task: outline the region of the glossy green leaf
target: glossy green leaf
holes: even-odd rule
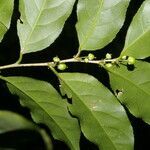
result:
[[[13,11],[14,0],[0,0],[0,41],[2,40],[5,33],[6,33],[10,26],[11,18]]]
[[[0,111],[0,134],[4,134],[4,133],[12,131],[25,129],[34,130],[38,132],[39,132],[39,135],[40,133],[44,141],[47,148],[47,150],[52,150],[52,144],[50,139],[44,130],[43,130],[39,128],[34,124],[32,123],[22,116],[17,114],[13,112],[7,111]]]
[[[104,47],[105,46],[114,39],[116,35],[122,26],[125,19],[125,16],[126,12],[129,2],[129,0],[79,0],[77,7],[78,22],[77,23],[76,27],[78,35],[80,47],[79,46],[79,51],[86,50],[96,50]]]
[[[128,119],[125,111],[113,94],[101,84],[98,80],[91,76],[86,74],[76,73],[61,73],[63,74],[59,74],[61,86],[63,93],[65,92],[68,96],[70,98],[72,98],[72,103],[69,107],[71,112],[74,116],[78,117],[81,127],[82,131],[87,139],[88,139],[99,146],[98,147],[102,150],[132,150],[133,148],[133,137],[132,128]]]
[[[54,40],[58,37],[61,32],[63,27],[66,20],[69,16],[73,7],[75,0],[21,0],[19,1],[20,5],[21,21],[18,21],[18,32],[20,40],[21,48],[21,53],[26,53],[35,52],[43,49],[47,47],[54,42]]]
[[[128,30],[126,38],[124,50],[122,51],[121,56],[125,55],[132,56],[139,59],[145,58],[150,56],[150,0],[145,0],[145,1],[142,5],[133,19],[133,20]]]
[[[40,123],[46,124],[51,130],[53,136],[57,139],[66,142],[71,149],[72,150],[79,150],[79,142],[80,132],[77,119],[73,118],[69,115],[66,103],[63,100],[57,92],[50,84],[46,82],[33,79],[24,77],[4,77],[1,79],[4,79],[7,83],[7,85],[10,91],[14,94],[18,95],[23,106],[25,106],[29,108],[31,112],[32,118],[33,118],[35,122]]]
[[[135,67],[136,68],[132,71],[129,71],[126,66],[122,65],[118,68],[115,68],[109,69],[110,79],[111,85],[114,91],[115,91],[119,94],[117,96],[120,101],[128,108],[131,113],[137,117],[141,118],[146,122],[150,124],[150,80],[150,64],[145,62],[136,62]]]

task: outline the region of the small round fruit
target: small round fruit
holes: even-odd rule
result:
[[[135,58],[133,57],[128,57],[128,61],[127,59],[128,63],[128,65],[134,65],[135,63]]]
[[[108,53],[106,55],[106,59],[111,59],[112,57],[112,55]]]
[[[88,63],[89,61],[88,57],[87,59],[86,57],[84,60],[85,63]]]
[[[62,63],[57,66],[58,70],[61,70],[62,71],[66,69],[67,67],[68,66],[64,63]]]
[[[60,62],[59,56],[58,58],[57,56],[53,58],[53,61],[56,63]]]
[[[127,58],[127,56],[122,56],[122,60],[126,60]]]
[[[88,59],[91,60],[93,60],[95,58],[94,54],[90,53],[88,55]]]
[[[113,65],[110,63],[108,63],[104,65],[108,68],[111,68]]]

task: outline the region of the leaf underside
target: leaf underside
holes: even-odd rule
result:
[[[140,8],[137,13],[134,17],[132,22],[128,30],[126,38],[124,50],[122,51],[121,56],[125,55],[132,56],[139,59],[142,59],[150,56],[150,0],[145,0],[141,7]]]
[[[7,111],[0,111],[0,134],[11,131],[23,129],[37,129],[35,130],[39,129],[32,123],[28,121],[28,120],[21,116],[15,113]]]
[[[81,129],[86,138],[97,145],[102,150],[132,150],[133,148],[133,137],[132,128],[125,112],[123,108],[117,100],[110,91],[103,86],[100,82],[90,75],[78,73],[61,73],[63,74],[59,74],[61,86],[62,94],[66,93],[69,98],[72,98],[72,104],[69,104],[69,108],[71,112],[74,116],[78,117],[81,127]]]
[[[60,96],[57,92],[50,84],[46,82],[24,77],[4,77],[1,79],[5,80],[8,87],[12,94],[18,95],[21,103],[24,106],[29,108],[30,109],[33,120],[38,123],[43,123],[47,125],[50,129],[54,138],[63,141],[69,146],[71,150],[79,150],[79,146],[80,130],[79,128],[77,119],[71,117],[68,112],[67,106],[65,102]]]
[[[118,68],[115,68],[109,69],[110,81],[112,87],[115,93],[116,90],[117,91],[119,92],[117,97],[129,110],[133,115],[142,119],[146,122],[150,124],[150,107],[149,109],[150,103],[150,64],[146,62],[142,62],[140,62],[142,61],[136,62],[134,71],[129,71],[126,66],[122,65]]]
[[[124,23],[126,11],[129,3],[129,0],[79,0],[78,2],[77,9],[78,21],[76,27],[78,35],[80,48],[79,46],[79,51],[88,50],[95,50],[103,48],[106,45],[113,40],[120,29]]]
[[[21,17],[21,21],[22,22],[18,21],[18,32],[20,40],[21,48],[21,53],[26,53],[35,52],[43,49],[47,47],[54,42],[54,40],[58,37],[61,32],[63,27],[66,20],[69,16],[72,10],[75,0],[20,0],[19,11],[20,9]]]
[[[10,26],[11,18],[13,11],[14,0],[0,0],[0,43],[1,41],[2,40],[4,35],[8,30]]]

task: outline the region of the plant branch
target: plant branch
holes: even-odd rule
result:
[[[0,66],[0,70],[2,70],[12,68],[28,67],[46,67],[50,66],[55,67],[56,64],[53,62],[46,62],[42,63],[34,63],[20,64],[16,63],[8,65],[2,66]],[[85,60],[81,58],[72,58],[68,59],[62,60],[58,63],[68,63],[70,62],[75,63],[73,62],[88,63],[102,65],[105,63],[110,62],[110,63],[112,62],[116,62],[117,60],[117,58],[108,60],[107,59],[101,60],[91,60],[90,62],[90,60],[87,62],[83,61]]]
[[[0,66],[0,70],[9,69],[10,68],[14,68],[27,67],[37,67],[44,66],[48,66],[48,65],[47,61],[46,63],[36,63],[22,64],[18,64],[16,63],[8,65],[2,66]]]

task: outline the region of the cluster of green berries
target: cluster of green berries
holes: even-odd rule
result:
[[[64,63],[60,63],[60,61],[59,56],[58,58],[57,56],[53,58],[53,62],[57,64],[57,69],[62,71],[66,69],[67,67],[68,66]]]
[[[134,65],[136,60],[135,59],[134,57],[128,56],[122,56],[121,61],[126,61],[128,65]],[[108,68],[112,67],[114,62],[107,62],[109,63],[105,63],[105,66]],[[106,60],[110,60],[112,57],[112,55],[108,53],[107,53],[105,58]]]
[[[136,60],[135,59],[134,57],[128,56],[130,57],[126,56],[122,56],[122,60],[127,60],[127,64],[130,65],[134,65]]]
[[[112,55],[108,53],[107,53],[104,60],[105,60],[104,63],[105,67],[109,68],[113,66],[113,64],[114,64],[118,62],[110,60],[112,59]],[[67,67],[68,66],[64,63],[61,63],[59,57],[57,57],[57,56],[53,58],[53,62],[57,65],[57,69],[62,71],[66,69]],[[126,61],[128,65],[134,65],[135,63],[135,58],[130,56],[122,56],[120,60],[122,61]],[[90,61],[94,60],[96,57],[93,55],[95,54],[89,53],[88,56],[87,55],[84,59],[84,62],[87,63]]]
[[[112,58],[112,54],[108,53],[107,53],[105,57],[106,60],[108,60]],[[110,68],[114,65],[113,64],[109,62],[104,65],[108,68]]]
[[[95,58],[94,54],[90,53],[89,53],[87,57],[84,58],[84,62],[88,63],[90,61],[95,59]]]

